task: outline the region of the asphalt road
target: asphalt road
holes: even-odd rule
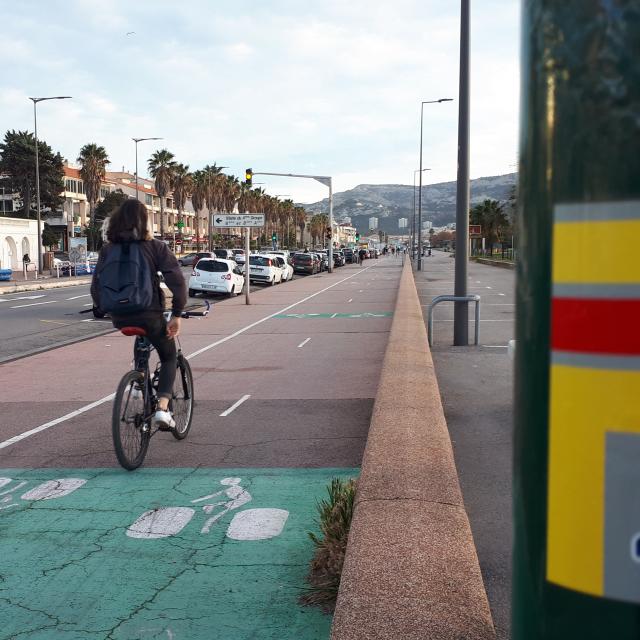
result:
[[[88,284],[77,286],[10,294],[0,294],[0,363],[55,348],[109,332],[113,327],[108,319],[94,319],[92,314],[80,313],[92,307]],[[215,304],[225,299],[224,296],[206,296],[211,304]],[[192,270],[191,267],[184,267],[182,271],[187,281]],[[265,286],[252,284],[252,292],[259,293]],[[192,302],[200,301],[202,296],[197,296]]]
[[[6,558],[0,590],[0,638],[89,637],[117,639],[170,637],[209,640],[212,635],[237,639],[323,640],[329,637],[330,617],[299,604],[313,548],[307,532],[317,530],[317,505],[332,478],[355,476],[362,458],[400,279],[400,260],[387,258],[262,289],[248,307],[240,297],[219,302],[208,317],[183,321],[182,350],[189,356],[195,379],[194,423],[187,440],[177,441],[168,433],[157,433],[152,440],[144,468],[130,473],[117,467],[111,437],[111,394],[130,364],[132,340],[115,332],[0,365],[0,555]],[[141,519],[155,518],[150,527],[131,534],[131,525]],[[66,365],[60,374],[43,379],[40,372],[55,369],[61,361]],[[271,518],[262,529],[251,518]]]
[[[512,410],[513,364],[507,353],[507,342],[515,336],[515,272],[507,269],[470,263],[468,271],[468,292],[481,295],[480,347],[453,347],[453,303],[440,303],[435,309],[433,359],[451,437],[466,508],[468,513],[495,625],[498,640],[507,640],[510,636],[511,560],[512,534]],[[435,251],[432,256],[424,259],[424,271],[416,273],[416,282],[426,322],[428,307],[434,296],[453,293],[454,261],[449,254]],[[469,305],[469,344],[473,344],[473,305]]]

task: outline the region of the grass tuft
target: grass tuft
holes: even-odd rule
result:
[[[307,578],[310,588],[300,599],[301,604],[319,606],[326,612],[332,612],[335,607],[340,580],[353,513],[356,489],[356,479],[333,478],[327,489],[328,499],[321,500],[317,506],[319,515],[318,524],[321,534],[307,533],[316,547]]]

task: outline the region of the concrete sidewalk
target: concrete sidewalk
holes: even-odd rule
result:
[[[508,341],[515,336],[515,272],[509,269],[470,262],[468,266],[468,291],[481,297],[480,347],[473,346],[473,305],[469,305],[469,325],[470,347],[453,347],[453,303],[440,303],[435,310],[432,354],[453,447],[465,504],[473,533],[498,640],[509,640],[510,630],[512,520],[512,452],[513,364],[508,355]],[[454,260],[445,253],[434,251],[432,256],[423,260],[424,270],[414,274],[422,308],[426,319],[429,304],[436,295],[453,293]]]
[[[91,283],[91,276],[65,277],[58,278],[50,275],[39,276],[36,281],[30,273],[31,279],[25,280],[24,278],[21,272],[15,279],[8,281],[0,281],[0,295],[4,294],[51,289],[70,287]]]
[[[332,640],[424,640],[493,639],[494,631],[472,536],[459,485],[452,451],[411,268],[409,261],[404,268],[390,336],[384,361],[357,491],[355,507],[332,630]]]

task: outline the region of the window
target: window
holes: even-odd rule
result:
[[[153,205],[152,204],[152,198],[151,194],[145,194],[145,204],[149,206]]]
[[[9,213],[14,211],[14,204],[13,200],[9,199],[10,200],[0,200],[0,212],[3,213]]]
[[[83,194],[85,193],[84,189],[84,185],[82,181],[77,181],[77,193]]]
[[[261,256],[250,256],[250,265],[268,267],[272,266],[272,262],[270,258],[265,257]]]
[[[225,263],[220,261],[205,259],[201,259],[197,264],[197,269],[201,271],[212,272],[222,272],[227,273],[229,270],[229,266]]]
[[[109,195],[110,191],[108,187],[101,187],[100,190],[100,195],[102,198],[106,198]]]

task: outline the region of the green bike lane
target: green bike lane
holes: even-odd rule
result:
[[[393,310],[399,270],[382,262],[368,271],[341,271],[330,278],[301,281],[297,290],[275,289],[260,295],[260,309],[247,310],[235,300],[223,304],[227,318],[214,330],[215,318],[184,327],[183,349],[189,354],[228,337],[259,317],[274,316],[192,358],[197,399],[192,431],[186,441],[178,442],[166,433],[153,438],[144,468],[130,474],[115,467],[109,430],[111,405],[108,401],[0,450],[0,619],[0,638],[226,638],[239,640],[253,638],[328,638],[331,618],[319,610],[299,605],[313,548],[307,532],[317,530],[316,503],[325,496],[330,478],[357,476]],[[16,436],[16,418],[39,401],[8,400],[5,380],[2,435]],[[117,380],[115,360],[127,349],[116,334],[108,338],[115,346],[101,356],[114,386]],[[57,405],[80,409],[57,388],[55,400],[48,400],[52,422]],[[274,313],[316,291],[323,292],[290,310]],[[99,351],[105,343],[103,338],[83,346]],[[35,413],[41,421],[48,410],[40,405]],[[93,399],[98,397],[103,381],[96,380]],[[247,399],[224,416],[243,397]]]

